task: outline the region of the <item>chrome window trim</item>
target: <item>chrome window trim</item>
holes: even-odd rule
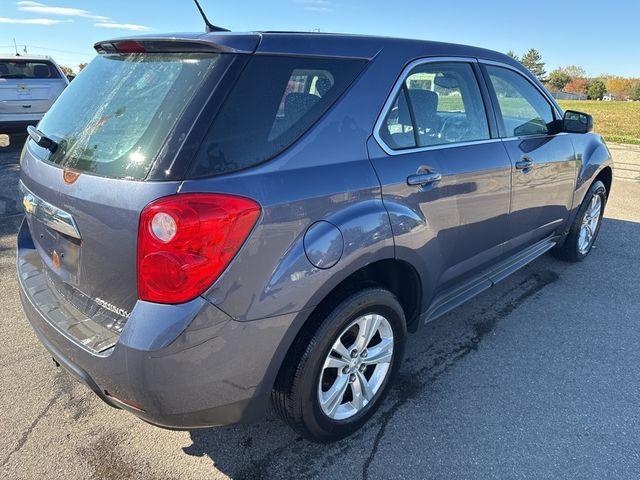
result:
[[[393,105],[396,96],[401,88],[409,73],[416,67],[423,64],[434,63],[456,63],[479,64],[479,59],[472,57],[465,57],[451,56],[449,57],[427,57],[416,59],[411,62],[403,69],[389,94],[374,126],[373,137],[386,154],[393,156],[435,150],[498,142],[503,139],[497,138],[493,138],[464,142],[442,143],[444,144],[417,147],[419,146],[395,150],[388,146],[380,136],[379,132],[389,111]],[[483,106],[487,115],[487,105],[483,102]],[[481,89],[479,83],[477,88]]]
[[[501,142],[504,139],[496,138],[483,140],[479,140],[463,142],[446,143],[437,145],[426,146],[422,147],[408,148],[397,150],[390,149],[382,140],[374,136],[379,145],[387,154],[392,156],[429,151],[445,149],[446,148],[458,148],[476,145],[495,143]]]
[[[512,65],[500,62],[482,59],[478,59],[478,63],[485,65],[493,66],[508,69],[518,74],[537,90],[551,107],[553,112],[557,115],[557,120],[563,119],[563,113],[548,92],[542,88],[525,75],[520,69]],[[514,138],[513,136],[508,138]]]
[[[27,188],[21,180],[19,182],[19,189],[22,195],[22,203],[26,215],[30,215],[37,218],[52,229],[77,239],[82,239],[79,230],[74,218],[67,212],[62,210],[37,196]]]
[[[519,136],[515,136],[503,137],[499,139],[504,142],[519,141],[540,138],[555,137],[569,135],[567,132],[560,132],[553,134],[538,134]]]

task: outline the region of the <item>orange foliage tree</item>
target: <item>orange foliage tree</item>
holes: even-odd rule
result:
[[[586,78],[575,78],[569,83],[565,86],[564,91],[566,92],[578,94],[585,94],[586,92],[588,82]]]

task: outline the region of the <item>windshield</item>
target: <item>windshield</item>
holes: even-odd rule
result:
[[[38,127],[43,133],[57,141],[60,147],[48,160],[67,168],[110,177],[141,179],[145,177],[169,133],[180,117],[207,75],[216,68],[221,55],[213,54],[137,53],[125,55],[98,55],[68,87],[41,121]]]

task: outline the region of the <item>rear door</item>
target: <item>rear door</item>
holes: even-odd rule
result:
[[[569,134],[556,132],[559,114],[538,88],[531,81],[511,67],[487,64],[483,67],[496,107],[499,127],[504,145],[513,163],[511,211],[509,219],[507,253],[512,253],[528,246],[548,236],[562,228],[572,204],[577,172],[577,165],[573,145]]]
[[[375,130],[376,141],[369,141],[370,157],[381,181],[383,198],[390,215],[396,246],[396,255],[418,267],[427,283],[442,289],[461,281],[463,276],[477,273],[502,255],[506,232],[510,198],[511,162],[494,129],[495,125],[485,109],[486,92],[478,81],[479,71],[473,59],[445,60],[429,59],[419,61],[409,66],[394,89]]]

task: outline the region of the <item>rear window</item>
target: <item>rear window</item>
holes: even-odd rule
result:
[[[191,177],[199,177],[225,173],[249,167],[270,159],[288,147],[304,134],[330,107],[347,88],[364,66],[365,60],[315,58],[257,55],[252,58],[224,103],[207,135],[192,167]]]
[[[5,79],[57,79],[61,78],[59,71],[50,62],[46,61],[22,60],[17,59],[13,60],[0,60],[0,78]]]
[[[182,114],[205,78],[219,65],[221,54],[184,54],[147,53],[122,55],[98,55],[68,87],[41,121],[38,129],[61,144],[58,150],[48,160],[64,167],[109,177],[140,179],[145,177],[167,136]]]

